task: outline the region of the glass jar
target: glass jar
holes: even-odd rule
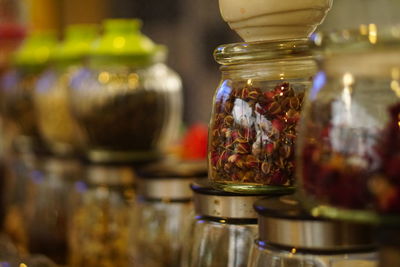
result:
[[[190,185],[195,178],[202,178],[206,179],[206,166],[205,162],[193,163],[195,162],[165,162],[154,164],[138,171],[139,178],[137,182],[137,200],[135,204],[135,210],[133,218],[133,222],[130,233],[132,245],[132,265],[137,266],[159,267],[168,266],[180,266],[182,248],[186,245],[184,242],[184,230],[189,222],[189,214],[193,214],[192,193],[190,189]]]
[[[360,30],[338,32],[316,38],[316,42],[320,45],[323,57],[320,61],[320,71],[315,77],[313,87],[306,100],[301,127],[298,155],[298,177],[300,178],[303,195],[308,207],[313,209],[313,213],[334,218],[373,222],[400,223],[400,206],[399,159],[400,135],[398,130],[400,109],[400,90],[398,85],[400,77],[400,64],[397,60],[400,56],[400,40],[396,33],[396,28],[380,31],[372,24],[369,28],[361,27]]]
[[[115,166],[88,165],[86,171],[86,179],[81,179],[75,182],[75,192],[71,198],[71,212],[69,226],[69,265],[74,267],[87,266],[105,267],[120,266],[129,266],[129,228],[131,224],[132,202],[135,196],[134,191],[134,174],[131,167]]]
[[[48,158],[30,157],[19,163],[22,165],[18,167],[20,172],[14,181],[11,189],[13,199],[7,214],[5,225],[5,229],[7,233],[13,240],[22,255],[29,253],[45,255],[59,264],[65,264],[67,259],[67,241],[69,206],[69,197],[74,184],[75,178],[80,176],[80,166],[78,161],[55,158]]]
[[[251,253],[248,267],[292,267],[296,266],[319,267],[345,267],[349,266],[354,267],[374,267],[378,266],[378,254],[374,246],[372,232],[372,228],[368,226],[360,224],[350,224],[337,221],[332,221],[319,219],[308,214],[294,197],[290,196],[283,196],[264,199],[257,202],[254,206],[259,215],[259,234]]]
[[[3,101],[2,102],[3,113],[6,124],[5,126],[15,138],[12,140],[15,144],[18,150],[30,150],[34,148],[40,149],[40,136],[37,124],[36,115],[33,98],[33,93],[36,81],[48,62],[49,56],[56,43],[55,33],[50,32],[32,32],[30,36],[26,39],[16,53],[14,62],[15,68],[4,75],[1,85]]]
[[[221,65],[222,78],[215,95],[209,130],[209,177],[215,187],[228,191],[246,193],[254,193],[291,192],[293,188],[294,156],[294,145],[296,137],[296,127],[305,93],[311,85],[311,80],[316,71],[316,66],[309,49],[309,45],[306,39],[293,40],[231,44],[218,47],[214,53],[216,59]]]
[[[195,215],[192,223],[186,230],[185,244],[182,259],[182,267],[218,267],[222,266],[241,267],[247,266],[249,252],[257,231],[257,216],[252,207],[253,203],[261,197],[249,195],[243,195],[214,190],[207,184],[203,182],[197,182],[191,186],[194,193]]]
[[[37,112],[39,129],[42,136],[50,151],[60,156],[75,154],[82,149],[83,136],[70,113],[69,104],[69,79],[82,63],[89,50],[91,44],[96,36],[97,30],[96,25],[79,24],[67,26],[65,40],[57,46],[51,56],[51,65],[40,77],[37,82],[34,94],[35,106]]]
[[[165,145],[171,142],[179,127],[181,116],[181,81],[178,75],[164,64],[165,51],[164,47],[156,45],[139,31],[140,22],[136,20],[113,19],[104,21],[105,32],[101,39],[95,43],[90,52],[88,67],[81,69],[71,80],[71,106],[73,114],[86,137],[86,145],[88,157],[92,162],[125,162],[154,160],[159,157]]]

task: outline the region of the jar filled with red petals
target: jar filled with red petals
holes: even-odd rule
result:
[[[214,96],[213,109],[209,130],[209,178],[215,187],[226,191],[252,194],[257,193],[284,193],[293,191],[294,177],[294,151],[297,133],[296,128],[305,94],[311,86],[312,78],[316,71],[316,65],[312,56],[307,39],[290,39],[292,40],[245,43],[237,43],[219,46],[214,53],[215,59],[221,66],[222,78]]]
[[[379,29],[374,25],[360,27],[360,30],[338,32],[316,38],[316,43],[321,46],[322,58],[319,71],[314,80],[313,87],[305,101],[299,135],[298,168],[302,191],[309,208],[313,209],[313,213],[328,217],[377,223],[400,223],[400,132],[399,128],[400,108],[400,41],[399,28]]]

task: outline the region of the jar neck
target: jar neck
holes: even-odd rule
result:
[[[357,53],[342,53],[327,55],[320,62],[320,68],[326,72],[327,76],[335,77],[340,76],[344,76],[345,74],[349,74],[353,76],[360,76],[380,78],[395,76],[399,79],[400,73],[400,52],[392,50],[384,51],[373,51]]]
[[[230,65],[224,65],[220,67],[222,75],[222,79],[250,79],[255,80],[259,79],[266,80],[266,79],[273,80],[302,79],[306,77],[312,77],[317,71],[317,67],[316,63],[312,57],[306,57],[302,58],[296,58],[285,60],[271,60],[254,63],[246,63]]]
[[[310,49],[311,42],[307,39],[288,39],[286,40],[277,40],[273,41],[233,43],[219,46],[214,52],[214,57],[217,62],[222,65],[230,65],[254,63],[269,61],[287,60],[305,57],[312,57],[312,53]]]

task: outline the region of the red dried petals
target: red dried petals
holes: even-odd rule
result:
[[[224,108],[215,108],[210,133],[210,153],[211,175],[212,179],[219,181],[262,184],[267,185],[291,185],[293,181],[294,161],[293,153],[296,134],[295,128],[301,107],[303,91],[297,92],[287,83],[281,83],[272,88],[260,88],[249,85],[233,88],[230,96],[218,104]],[[216,160],[215,154],[223,155]]]

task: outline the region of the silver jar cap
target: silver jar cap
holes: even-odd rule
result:
[[[255,209],[259,215],[259,240],[268,244],[276,245],[297,250],[336,251],[341,250],[370,248],[374,246],[372,234],[373,232],[371,227],[367,225],[349,223],[341,221],[336,221],[313,217],[305,211],[297,199],[292,196],[277,197],[265,198],[259,201],[254,205]]]
[[[202,216],[231,219],[257,219],[257,214],[253,208],[253,204],[262,197],[258,195],[249,195],[239,194],[221,191],[213,189],[207,182],[197,181],[191,185],[191,187],[194,193],[194,197],[195,213]]]
[[[137,192],[139,196],[145,199],[161,200],[166,201],[188,201],[192,199],[192,192],[190,189],[190,184],[196,179],[206,179],[207,175],[207,167],[205,161],[189,161],[167,160],[166,160],[148,165],[138,170],[139,179],[137,185]]]
[[[88,165],[86,167],[87,175],[87,179],[89,184],[97,185],[114,186],[131,186],[135,183],[136,175],[132,167],[128,166],[110,165]]]
[[[137,192],[138,196],[147,199],[160,200],[167,201],[192,200],[192,193],[190,189],[190,185],[194,180],[189,178],[174,177],[169,178],[141,178],[137,180]]]

